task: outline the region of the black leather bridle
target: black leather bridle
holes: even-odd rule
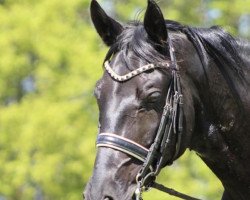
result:
[[[113,133],[99,133],[97,140],[97,147],[106,147],[118,150],[130,155],[143,162],[142,168],[137,175],[136,179],[137,183],[137,188],[135,192],[136,198],[137,200],[141,199],[142,192],[154,186],[156,177],[164,166],[171,164],[179,156],[183,130],[183,97],[181,89],[180,76],[179,68],[177,64],[175,53],[170,37],[168,40],[171,64],[167,64],[167,67],[171,66],[172,70],[171,82],[167,94],[162,116],[156,136],[150,148],[148,149],[133,141]],[[139,74],[150,69],[165,67],[163,63],[153,64],[149,64],[122,76],[116,74],[111,68],[107,60],[105,67],[110,76],[117,81],[126,81]],[[187,196],[179,196],[180,198],[189,199],[197,199]],[[172,150],[175,145],[174,152]]]

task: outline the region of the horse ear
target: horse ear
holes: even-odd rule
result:
[[[164,18],[162,13],[158,5],[152,0],[148,0],[148,4],[144,19],[144,26],[147,33],[152,40],[159,44],[163,44],[166,43],[168,36]]]
[[[91,18],[94,25],[98,33],[106,45],[110,46],[115,43],[116,40],[118,35],[122,32],[123,28],[123,26],[119,23],[107,15],[103,9],[101,7],[96,0],[92,0],[90,7]]]

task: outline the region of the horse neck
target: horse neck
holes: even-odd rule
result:
[[[238,114],[238,105],[239,107],[237,100],[240,100],[238,96],[237,96],[232,93],[232,89],[229,85],[220,71],[217,65],[213,62],[212,62],[208,65],[206,73],[205,71],[204,73],[204,77],[201,84],[200,95],[204,107],[206,111],[209,116],[210,120],[218,122],[218,121],[225,124],[228,124],[235,120]],[[221,124],[218,125],[221,126]]]
[[[237,44],[239,45],[240,53],[242,60],[245,62],[248,67],[249,65],[248,70],[250,67],[250,55],[249,57],[250,53],[250,41],[248,41],[244,39],[237,39]]]
[[[184,63],[183,64],[190,67],[185,73],[189,76],[188,78],[192,84],[193,89],[194,87],[193,95],[195,95],[196,103],[195,108],[198,114],[202,110],[205,116],[206,120],[208,120],[212,123],[213,122],[219,122],[218,126],[225,127],[229,127],[235,120],[238,117],[239,113],[238,105],[232,92],[230,87],[222,74],[219,69],[216,63],[209,59],[208,66],[203,67],[201,62],[199,56],[195,56],[195,60]],[[196,51],[194,48],[194,52]]]
[[[196,65],[193,65],[194,70],[190,74],[190,79],[192,79],[194,83],[194,88],[197,92],[198,100],[195,113],[195,127],[190,144],[191,149],[195,150],[222,182],[226,191],[230,191],[232,197],[236,199],[247,199],[249,196],[249,183],[250,179],[248,167],[250,162],[249,142],[250,136],[250,120],[249,116],[250,96],[247,92],[247,88],[250,88],[249,82],[250,72],[249,74],[250,64],[249,60],[250,50],[249,42],[247,45],[242,45],[240,55],[243,61],[247,65],[244,69],[245,82],[236,79],[234,80],[235,88],[238,92],[240,100],[243,105],[244,112],[238,107],[242,106],[235,100],[236,96],[232,94],[232,89],[219,69],[216,62],[209,58],[208,64],[203,71],[202,63],[196,60]],[[199,72],[199,76],[194,72]],[[245,112],[246,115],[241,114]]]

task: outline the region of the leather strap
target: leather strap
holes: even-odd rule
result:
[[[134,157],[135,158],[139,159],[140,161],[145,162],[147,155],[149,150],[141,145],[133,141],[123,137],[112,133],[100,133],[97,138],[97,147],[107,147],[118,150]]]

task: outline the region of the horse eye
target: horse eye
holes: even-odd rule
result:
[[[147,97],[147,102],[149,103],[153,103],[159,101],[160,97],[161,97],[161,93],[157,91],[152,93]]]

